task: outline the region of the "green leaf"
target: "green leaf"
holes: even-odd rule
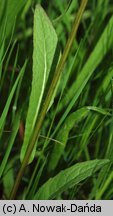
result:
[[[2,68],[2,60],[4,53],[4,41],[0,49],[0,79],[1,81]]]
[[[85,123],[84,121],[83,128],[81,128],[81,130],[82,136],[78,142],[79,142],[79,148],[76,154],[75,156],[74,154],[74,160],[79,160],[80,157],[82,152],[84,151],[82,150],[86,150],[88,143],[89,145],[89,139],[90,141],[92,134],[95,132],[92,130],[96,130],[95,127],[96,124],[98,120],[99,116],[97,115],[92,115],[92,113],[89,117],[89,119],[88,117]],[[87,156],[90,157],[90,156],[87,152]],[[87,159],[88,161],[88,158]],[[89,159],[90,161],[90,158]]]
[[[94,111],[100,114],[107,116],[111,116],[111,113],[107,111],[105,111],[107,110],[99,107],[91,106],[87,106],[87,110],[88,109],[92,111]]]
[[[13,160],[9,162],[6,167],[4,176],[3,177],[3,181],[4,193],[7,199],[8,199],[13,187],[14,183],[14,169],[13,168],[14,164]]]
[[[33,72],[32,87],[28,111],[26,122],[25,131],[24,142],[21,151],[21,155],[20,157],[22,162],[25,155],[28,146],[29,140],[33,131],[38,114],[42,99],[49,74],[53,60],[57,44],[57,36],[55,31],[49,19],[42,8],[38,5],[36,8],[34,16],[34,37],[33,42],[34,40],[33,59]],[[34,149],[31,156],[30,163],[33,159],[35,154],[35,147]]]
[[[27,1],[28,0],[18,0],[20,1],[14,0],[0,0],[0,6],[1,4],[0,9],[0,35],[2,35],[5,23],[6,23],[5,37],[7,38],[12,31],[12,29],[15,23],[16,18],[21,10],[22,10],[23,7]]]
[[[64,123],[62,127],[60,129],[58,134],[55,139],[56,140],[58,140],[58,142],[56,141],[55,145],[54,145],[52,153],[51,153],[49,162],[48,167],[49,171],[54,170],[56,167],[64,151],[68,138],[69,133],[70,131],[74,126],[74,125],[82,120],[92,111],[93,111],[100,114],[108,116],[111,116],[111,114],[104,109],[97,107],[91,106],[86,107],[82,108],[71,114],[66,118]],[[90,123],[90,127],[93,121],[92,119],[92,122]],[[84,143],[84,139],[83,138],[82,143]],[[80,147],[80,152],[82,151]],[[87,133],[88,135],[88,132]]]
[[[0,168],[0,179],[2,175],[6,166],[10,153],[13,147],[16,136],[19,128],[20,119],[21,115],[21,112],[20,112],[15,116],[15,120],[13,124],[12,131],[9,142],[8,146],[5,152],[5,154],[1,163]]]
[[[109,164],[109,160],[94,160],[90,161],[79,163],[67,169],[62,171],[54,177],[49,179],[43,186],[39,188],[39,191],[35,194],[34,199],[39,200],[44,200],[53,199],[58,195],[65,191],[69,188],[72,187],[82,181],[91,176],[97,171],[107,164],[108,162]]]
[[[82,108],[73,113],[69,115],[66,119],[57,136],[56,139],[57,141],[58,139],[59,143],[56,142],[53,148],[53,150],[50,156],[50,158],[48,166],[49,171],[54,170],[56,167],[58,163],[58,162],[62,155],[66,145],[68,138],[69,133],[72,128],[73,128],[74,124],[78,123],[80,121],[85,117],[87,116],[89,112],[90,112],[88,108]]]
[[[27,62],[26,61],[20,72],[13,86],[10,94],[5,105],[4,109],[0,118],[0,133],[5,122],[8,111],[13,97],[19,82],[19,81],[23,75],[24,74]]]
[[[63,108],[68,104],[69,104],[61,118],[54,132],[54,134],[55,134],[57,130],[58,130],[73,106],[76,102],[80,95],[83,91],[85,87],[92,75],[95,71],[97,67],[101,62],[105,56],[108,52],[108,51],[112,49],[113,39],[113,16],[112,16],[105,29],[95,47],[85,64],[83,68],[79,74],[76,80],[68,91],[64,98],[61,101],[61,105],[60,103],[59,109],[61,109],[63,103]]]

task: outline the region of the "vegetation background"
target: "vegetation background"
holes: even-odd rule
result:
[[[28,165],[24,170],[21,181],[18,186],[19,190],[16,193],[16,199],[113,199],[113,115],[112,111],[113,105],[113,8],[113,1],[109,0],[93,0],[88,2],[84,12],[75,38],[73,42],[72,49],[68,52],[68,57],[52,98],[48,111],[41,127],[39,138],[36,143],[34,151]],[[11,192],[14,188],[16,178],[23,160],[28,143],[35,130],[34,117],[39,105],[39,111],[36,116],[36,119],[40,120],[40,113],[47,96],[48,89],[51,84],[56,66],[66,46],[67,40],[71,31],[74,20],[80,7],[81,0],[56,0],[52,1],[40,0],[0,0],[0,199],[11,199]],[[49,67],[47,81],[42,93],[40,85],[44,78],[42,67],[45,54],[46,56],[46,66]],[[43,93],[40,105],[37,96]],[[32,121],[31,128],[25,125]],[[43,26],[40,25],[40,19],[43,19]],[[43,9],[39,6],[35,9],[37,4],[41,5]],[[42,48],[45,40],[45,49]],[[49,18],[45,16],[44,9]],[[56,50],[56,42],[58,45]],[[53,53],[49,52],[53,49]],[[36,17],[33,16],[36,12]],[[34,90],[34,95],[31,94]]]

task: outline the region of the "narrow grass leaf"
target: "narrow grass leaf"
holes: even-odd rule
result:
[[[0,83],[1,81],[2,69],[2,60],[4,53],[4,41],[0,49]]]
[[[4,109],[0,118],[0,131],[1,131],[3,126],[6,119],[6,118],[10,105],[15,92],[18,85],[19,81],[21,77],[22,75],[23,77],[23,73],[24,74],[27,62],[26,61],[20,72],[13,86],[10,94],[8,98],[5,106]]]
[[[76,80],[73,84],[71,88],[69,90],[66,96],[62,100],[63,105],[66,106],[69,102],[69,104],[66,110],[62,116],[54,132],[54,134],[55,134],[70,111],[82,92],[87,83],[97,67],[100,63],[109,50],[111,50],[113,42],[113,27],[112,29],[113,23],[113,16],[112,16],[100,38],[91,54],[85,64],[82,70],[79,74]],[[73,94],[74,91],[74,96]]]
[[[95,126],[96,122],[97,124],[98,116],[96,115],[91,115],[88,120],[88,122],[86,119],[86,122],[83,126],[83,135],[79,142],[79,149],[77,153],[74,158],[74,159],[79,160],[80,157],[82,152],[83,152],[89,143],[90,138],[92,135],[93,134],[92,131]]]
[[[106,181],[105,182],[105,183],[101,189],[97,192],[96,196],[96,200],[102,199],[102,196],[105,192],[110,184],[113,180],[113,171],[111,171]]]
[[[70,131],[76,123],[77,123],[87,116],[90,111],[88,108],[82,108],[73,113],[69,115],[66,119],[57,136],[55,140],[57,140],[61,143],[62,144],[57,143],[57,141],[56,142],[53,148],[53,150],[50,156],[50,158],[48,166],[48,170],[50,171],[55,169],[64,151],[68,138],[68,136]]]
[[[37,189],[40,178],[42,174],[47,161],[46,157],[45,160],[46,161],[44,161],[39,169],[39,171],[37,168],[37,173],[35,179],[33,179],[32,183],[31,187],[32,186],[30,191],[27,197],[27,199],[32,199],[30,198],[34,197],[35,193],[36,193],[36,189]]]
[[[16,41],[14,41],[9,52],[5,65],[2,76],[1,83],[1,89],[3,86],[4,82],[7,70],[9,63],[9,62],[11,58],[12,53],[14,49]],[[3,63],[3,58],[2,61]]]
[[[1,0],[0,2],[0,6],[2,1],[2,7],[0,7],[0,14],[2,14],[2,18],[1,16],[2,21],[0,27],[0,35],[2,35],[2,34],[6,20],[6,16],[7,18],[6,28],[5,35],[6,39],[10,34],[14,25],[16,18],[21,10],[22,10],[23,7],[27,1],[28,0],[23,0],[25,1],[21,0],[17,1],[13,0]]]
[[[107,116],[112,116],[112,114],[105,109],[99,107],[91,106],[87,106],[87,110],[88,109],[92,111],[96,111],[94,112]]]
[[[69,133],[70,131],[74,126],[74,125],[82,120],[90,113],[93,111],[96,113],[98,113],[107,116],[111,116],[111,114],[107,111],[104,109],[97,107],[92,106],[89,106],[82,108],[71,114],[66,118],[64,123],[62,127],[60,129],[58,134],[55,139],[56,141],[57,139],[60,143],[57,143],[57,140],[56,142],[53,148],[52,153],[51,153],[49,162],[48,166],[48,170],[50,171],[55,169],[61,156],[63,153],[67,142]],[[87,132],[83,137],[88,137],[88,134],[90,135],[92,127],[93,127],[93,123],[96,120],[92,119],[89,125],[90,127],[90,131],[88,130],[86,130]],[[80,152],[82,152],[84,147],[87,140],[88,139],[83,138],[81,141],[83,147],[80,148]],[[89,133],[88,132],[89,131]]]
[[[21,113],[18,113],[15,117],[15,121],[14,121],[11,134],[8,146],[6,149],[5,154],[1,163],[0,168],[0,178],[1,178],[5,168],[10,154],[13,147],[16,136],[19,128],[20,119]]]

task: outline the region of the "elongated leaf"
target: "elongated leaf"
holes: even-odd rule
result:
[[[5,121],[9,108],[13,97],[15,92],[20,79],[23,75],[24,74],[27,62],[26,61],[20,72],[13,86],[10,94],[8,98],[5,106],[1,116],[0,119],[0,131],[1,131]]]
[[[107,111],[105,111],[107,110],[99,107],[91,106],[87,106],[87,110],[88,109],[92,111],[96,111],[94,112],[107,116],[111,116],[111,113]]]
[[[94,132],[92,132],[95,125],[98,120],[98,116],[96,115],[92,116],[94,115],[90,116],[89,121],[84,124],[83,129],[84,133],[81,139],[79,144],[80,146],[80,147],[76,156],[75,157],[77,161],[79,159],[82,152],[88,144],[88,138],[89,140],[91,135],[92,137],[91,133],[91,131],[93,135]],[[111,116],[111,114],[104,109],[98,107],[90,106],[86,108],[90,109],[91,111],[95,111],[93,112],[98,113],[105,116]],[[97,127],[97,129],[99,125],[98,123]]]
[[[17,114],[14,122],[11,135],[9,143],[4,156],[2,162],[0,166],[0,179],[2,175],[6,166],[10,153],[14,144],[15,139],[19,128],[20,119],[21,113]]]
[[[39,109],[41,104],[42,96],[43,98],[44,91],[48,78],[50,70],[54,56],[56,48],[57,42],[57,36],[53,27],[49,19],[42,8],[38,5],[36,8],[34,18],[34,40],[33,61],[33,71],[32,88],[31,92],[29,105],[26,123],[24,141],[21,152],[21,161],[23,160],[29,141],[31,135],[37,118]],[[35,151],[35,147],[34,150],[31,156],[31,161],[33,160]]]
[[[31,189],[27,197],[27,199],[31,199],[31,196],[32,198],[35,194],[39,181],[42,174],[42,173],[47,161],[45,157],[45,160],[39,170],[38,169],[37,167],[37,173],[36,171],[37,174],[35,178],[36,179],[31,179],[34,181],[31,181]]]
[[[88,112],[95,111],[97,113],[104,115],[111,116],[111,114],[105,110],[101,108],[90,106],[82,108],[71,114],[67,117],[56,138],[60,143],[58,143],[56,142],[53,148],[52,154],[51,154],[48,167],[49,171],[52,170],[54,170],[57,165],[60,158],[63,153],[64,150],[67,142],[69,133],[72,128],[73,128],[74,124],[75,124],[81,121],[85,117],[90,113]],[[81,143],[84,143],[85,139],[83,139]],[[88,137],[88,133],[87,131],[87,135]],[[91,127],[91,122],[90,125]],[[80,152],[82,151],[81,149]]]
[[[91,115],[84,124],[83,127],[82,132],[83,130],[83,134],[79,142],[79,149],[76,155],[75,155],[74,159],[78,160],[79,159],[81,154],[85,148],[86,148],[89,143],[88,140],[90,139],[91,133],[93,134],[93,132],[92,132],[96,124],[96,123],[98,120],[98,115]]]
[[[1,83],[1,79],[2,67],[2,60],[4,52],[4,41],[0,49],[0,81]]]
[[[4,193],[7,199],[8,199],[14,184],[14,171],[13,166],[14,166],[13,162],[14,164],[13,160],[9,162],[6,167],[4,176],[3,177],[3,183],[4,189]]]
[[[25,1],[21,0],[17,1],[18,0],[0,0],[0,6],[1,4],[0,11],[0,19],[2,22],[0,24],[1,24],[0,27],[0,35],[2,35],[5,23],[6,21],[6,26],[5,37],[7,38],[12,31],[12,29],[14,25],[16,18],[21,10],[22,10],[23,7],[27,1],[28,0],[23,0]]]
[[[14,43],[12,45],[8,55],[6,63],[4,69],[2,76],[1,83],[1,89],[3,87],[4,81],[6,74],[9,62],[11,58],[12,53],[14,49],[16,41],[14,41]],[[2,62],[3,64],[3,58],[4,58],[3,56],[1,64]],[[4,53],[4,55],[5,55],[5,54]]]
[[[62,99],[59,109],[60,110],[63,104],[63,107],[67,105],[69,102],[69,104],[61,119],[58,124],[54,133],[55,134],[70,111],[82,92],[85,87],[91,76],[94,72],[97,67],[101,62],[109,50],[112,49],[113,39],[113,16],[112,16],[100,38],[90,56],[83,68],[79,74],[76,80],[73,84],[71,88],[69,90],[66,96]],[[73,94],[74,92],[74,96]]]
[[[65,192],[68,188],[72,187],[85,179],[93,175],[96,171],[100,169],[110,161],[108,160],[91,160],[93,161],[82,162],[84,163],[79,163],[65,170],[60,172],[59,174],[52,178],[47,181],[39,190],[36,194],[35,193],[34,199],[40,200],[53,199],[59,194],[61,194],[64,190]]]
[[[70,130],[73,128],[74,124],[75,124],[80,121],[85,117],[87,116],[90,111],[86,108],[80,108],[82,109],[78,110],[75,112],[69,115],[65,121],[65,122],[61,128],[56,138],[56,140],[57,140],[62,143],[60,144],[56,142],[53,149],[52,154],[51,154],[48,167],[49,171],[54,170],[57,165],[60,158],[65,148],[67,141]]]

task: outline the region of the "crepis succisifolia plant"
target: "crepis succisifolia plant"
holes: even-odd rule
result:
[[[22,164],[18,174],[16,180],[11,196],[11,200],[15,198],[19,185],[24,172],[25,168],[29,162],[33,160],[35,152],[36,146],[36,141],[39,136],[41,127],[52,100],[53,100],[54,94],[56,88],[62,72],[69,53],[71,48],[78,28],[80,23],[81,18],[87,4],[88,0],[82,0],[79,10],[77,14],[69,37],[64,51],[60,60],[56,68],[52,81],[45,100],[40,113],[40,118],[38,118],[38,114],[40,107],[41,102],[44,92],[45,86],[47,82],[48,77],[58,41],[56,33],[50,21],[40,5],[36,6],[34,17],[34,35],[33,40],[34,40],[33,63],[33,73],[32,88],[29,105],[28,113],[26,123],[24,142],[22,147],[21,154],[21,158]],[[37,58],[38,49],[40,50],[41,54]],[[37,80],[40,80],[37,86]],[[36,93],[34,93],[37,92],[37,96]],[[38,100],[38,105],[37,103]]]

